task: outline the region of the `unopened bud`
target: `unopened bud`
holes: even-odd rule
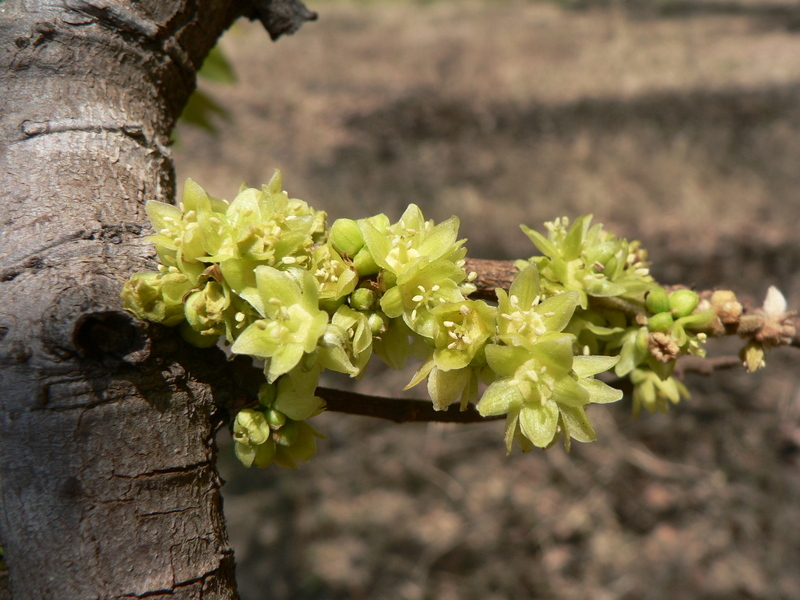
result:
[[[264,407],[271,407],[274,402],[276,395],[277,390],[276,386],[268,383],[263,383],[259,389],[257,396],[259,404]]]
[[[388,326],[388,319],[383,313],[379,312],[374,312],[368,316],[368,323],[371,331],[373,335],[378,335],[384,332]]]
[[[743,310],[742,306],[738,301],[734,292],[727,290],[716,290],[711,297],[711,304],[720,319],[724,323],[733,323],[737,321],[742,314]]]
[[[266,412],[266,418],[269,425],[272,430],[277,430],[283,427],[287,421],[287,418],[285,414],[279,411],[273,409]]]
[[[352,258],[364,247],[364,239],[360,229],[356,221],[349,219],[337,219],[330,228],[330,239],[333,246],[339,254],[345,254]]]
[[[363,277],[376,274],[380,271],[380,268],[374,259],[367,246],[363,246],[353,258],[353,263],[357,271],[359,276]]]
[[[673,314],[678,318],[685,317],[692,314],[699,301],[699,295],[694,291],[686,289],[680,289],[671,293],[669,297],[669,304]]]
[[[350,296],[350,301],[349,301],[351,308],[361,311],[370,310],[374,305],[376,298],[375,292],[367,288],[357,288]]]
[[[674,322],[672,315],[668,312],[661,312],[648,319],[648,327],[650,331],[661,332],[668,332]]]
[[[284,446],[292,446],[297,441],[299,434],[299,430],[295,421],[288,420],[281,428],[273,433],[273,438],[277,444]]]
[[[659,286],[652,289],[647,293],[646,300],[646,306],[651,313],[656,314],[670,311],[670,298],[664,288]]]

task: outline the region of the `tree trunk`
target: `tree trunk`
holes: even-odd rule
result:
[[[0,221],[0,544],[5,550],[14,600],[52,598],[236,598],[232,556],[221,512],[220,480],[214,465],[214,431],[219,424],[207,352],[188,351],[167,331],[139,326],[121,312],[120,285],[131,272],[153,267],[151,246],[141,240],[148,231],[143,206],[148,199],[173,202],[175,186],[167,136],[194,86],[195,72],[220,33],[243,11],[240,2],[219,0],[12,0],[0,3],[0,167],[4,216]]]

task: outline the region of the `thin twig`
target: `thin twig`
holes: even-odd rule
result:
[[[443,411],[436,411],[429,401],[389,398],[372,396],[328,388],[320,387],[315,391],[326,403],[328,411],[386,419],[396,423],[415,422],[477,423],[506,417],[484,417],[480,415],[474,406],[470,405],[462,412],[456,404]]]

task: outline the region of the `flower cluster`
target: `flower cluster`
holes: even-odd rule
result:
[[[637,241],[629,242],[612,234],[599,225],[591,226],[592,215],[579,217],[571,226],[565,217],[546,224],[548,237],[523,226],[523,230],[543,254],[518,264],[536,264],[541,272],[544,295],[561,293],[565,290],[576,290],[580,296],[579,306],[566,330],[576,336],[579,347],[588,352],[619,357],[613,372],[619,377],[629,376],[634,386],[633,401],[636,415],[643,405],[649,412],[667,409],[669,402],[675,403],[689,394],[684,385],[672,376],[677,357],[683,354],[704,355],[703,344],[706,340],[708,327],[718,317],[708,302],[701,303],[697,293],[687,289],[679,289],[669,293],[650,277],[646,252]]]
[[[519,273],[507,291],[498,288],[495,304],[471,298],[476,274],[466,272],[464,240],[459,240],[456,216],[438,224],[424,218],[420,208],[412,204],[395,224],[384,214],[358,220],[340,219],[327,228],[325,214],[284,193],[279,172],[260,190],[243,187],[231,203],[211,197],[189,179],[180,207],[150,201],[146,208],[157,234],[150,236],[161,263],[157,271],[135,273],[121,292],[126,308],[139,317],[175,327],[195,346],[230,345],[230,351],[263,361],[265,378],[256,406],[238,412],[233,425],[236,455],[247,466],[263,467],[274,463],[291,468],[315,454],[317,432],[305,421],[325,408],[315,391],[323,368],[359,378],[374,353],[392,368],[402,368],[411,354],[423,360],[408,387],[425,382],[435,409],[444,410],[456,402],[464,409],[474,403],[482,416],[506,416],[506,444],[509,452],[515,442],[524,450],[551,445],[560,436],[568,449],[572,439],[585,442],[596,439],[585,406],[618,401],[623,394],[594,376],[613,369],[618,376],[630,376],[635,386],[634,401],[650,410],[663,406],[662,397],[676,402],[686,389],[670,377],[675,358],[682,353],[702,354],[703,328],[715,317],[690,290],[665,291],[650,278],[645,253],[636,242],[627,242],[581,216],[571,227],[565,218],[548,224],[548,236],[522,228],[543,254],[518,263]]]

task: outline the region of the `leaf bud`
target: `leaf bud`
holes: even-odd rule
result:
[[[652,289],[647,293],[646,300],[646,306],[651,313],[656,314],[670,311],[670,299],[663,287],[657,286]]]
[[[330,228],[330,239],[335,250],[341,254],[345,254],[352,258],[364,247],[365,241],[359,226],[356,221],[349,219],[337,219]]]
[[[668,332],[674,321],[672,315],[668,312],[660,312],[648,319],[648,327],[651,331],[660,332]]]
[[[350,296],[350,307],[359,311],[366,311],[371,309],[374,305],[376,299],[376,295],[374,291],[367,288],[357,288]]]
[[[691,314],[696,307],[699,301],[699,295],[694,291],[687,289],[680,289],[672,292],[669,297],[669,304],[673,314],[678,318],[685,317]]]

